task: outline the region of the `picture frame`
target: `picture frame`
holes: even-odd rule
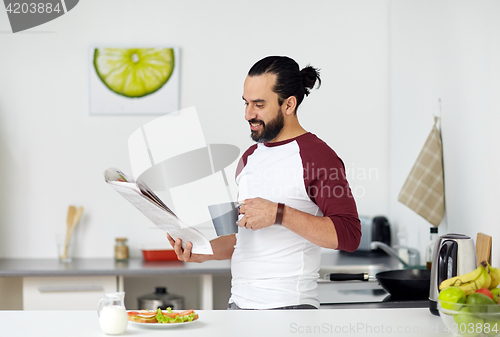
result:
[[[179,100],[180,64],[179,47],[173,46],[133,47],[111,47],[107,46],[99,47],[90,47],[89,56],[89,115],[160,115],[170,113],[179,110]]]

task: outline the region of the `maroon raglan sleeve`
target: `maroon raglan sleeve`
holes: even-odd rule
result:
[[[236,171],[235,174],[235,178],[239,177],[238,176],[246,165],[248,158],[257,148],[257,144],[254,144],[244,152],[244,153],[241,157],[237,165]]]
[[[307,192],[312,201],[317,204],[323,215],[329,217],[332,221],[335,227],[338,238],[338,250],[343,250],[351,252],[355,251],[359,245],[361,237],[361,227],[354,198],[351,192],[346,176],[344,163],[328,145],[313,134],[309,134],[308,137],[304,137],[299,144],[304,170],[304,181]]]

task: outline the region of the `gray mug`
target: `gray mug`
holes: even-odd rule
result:
[[[230,202],[226,203],[218,204],[208,206],[209,210],[212,220],[217,236],[221,236],[225,235],[234,234],[238,232],[238,224],[237,226],[240,205],[236,202]]]

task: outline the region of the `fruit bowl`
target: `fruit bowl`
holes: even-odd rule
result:
[[[471,337],[476,336],[487,336],[489,337],[500,336],[500,306],[496,304],[467,304],[447,302],[439,300],[438,303],[438,309],[441,317],[445,325],[445,331],[449,332],[457,336],[467,336]]]

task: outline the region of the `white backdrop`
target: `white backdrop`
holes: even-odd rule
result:
[[[165,241],[163,233],[153,229],[147,219],[104,183],[103,171],[112,165],[130,173],[126,140],[132,132],[158,116],[88,116],[88,49],[96,45],[179,45],[182,64],[180,71],[180,108],[196,106],[207,144],[234,144],[244,151],[251,143],[248,124],[244,120],[244,107],[241,97],[244,78],[251,65],[262,57],[274,54],[292,56],[303,67],[309,64],[321,68],[323,86],[306,98],[299,111],[299,117],[305,128],[321,137],[334,148],[345,163],[361,215],[389,214],[389,0],[341,1],[322,0],[310,1],[251,1],[236,1],[106,0],[84,0],[64,16],[28,31],[12,34],[4,10],[0,12],[0,257],[56,257],[54,234],[64,229],[67,208],[70,203],[85,208],[84,216],[76,232],[76,255],[80,257],[112,257],[115,236],[128,236],[132,255],[138,255],[140,245]]]
[[[424,249],[429,236],[429,226],[424,220],[397,201],[397,195],[432,126],[434,114],[441,116],[445,176],[445,197],[447,208],[446,225],[438,228],[440,235],[450,232],[464,233],[476,239],[478,231],[493,236],[493,265],[500,265],[500,257],[495,239],[500,237],[500,192],[500,155],[498,148],[500,137],[498,130],[500,123],[500,23],[498,19],[500,12],[499,1],[392,1],[390,10],[391,42],[391,143],[390,213],[395,224],[406,229],[410,245]],[[438,102],[439,98],[442,103],[441,113]]]
[[[361,215],[387,214],[395,230],[404,228],[409,245],[424,249],[429,225],[397,201],[397,195],[430,130],[433,114],[441,114],[442,120],[448,224],[440,227],[440,234],[449,231],[460,232],[473,236],[479,231],[498,237],[500,157],[497,150],[500,102],[499,1],[492,1],[421,0],[375,1],[286,1],[254,1],[250,7],[246,1],[179,1],[85,0],[63,17],[22,33],[12,34],[4,10],[0,14],[0,257],[55,257],[54,234],[64,228],[67,206],[73,204],[85,206],[85,215],[77,231],[77,255],[84,257],[111,257],[114,237],[129,236],[133,256],[139,254],[138,246],[150,242],[164,241],[162,232],[150,229],[151,223],[104,183],[102,173],[110,165],[130,172],[127,149],[128,136],[135,130],[158,116],[88,116],[88,48],[93,45],[120,44],[145,46],[159,43],[179,46],[182,60],[181,77],[181,108],[196,106],[207,143],[229,143],[244,149],[251,144],[247,122],[243,121],[242,84],[249,67],[260,58],[273,54],[292,55],[302,67],[309,63],[322,69],[323,86],[306,98],[299,112],[302,124],[329,143],[344,160]],[[494,261],[499,262],[494,240]],[[438,104],[439,97],[442,101],[441,113]]]

